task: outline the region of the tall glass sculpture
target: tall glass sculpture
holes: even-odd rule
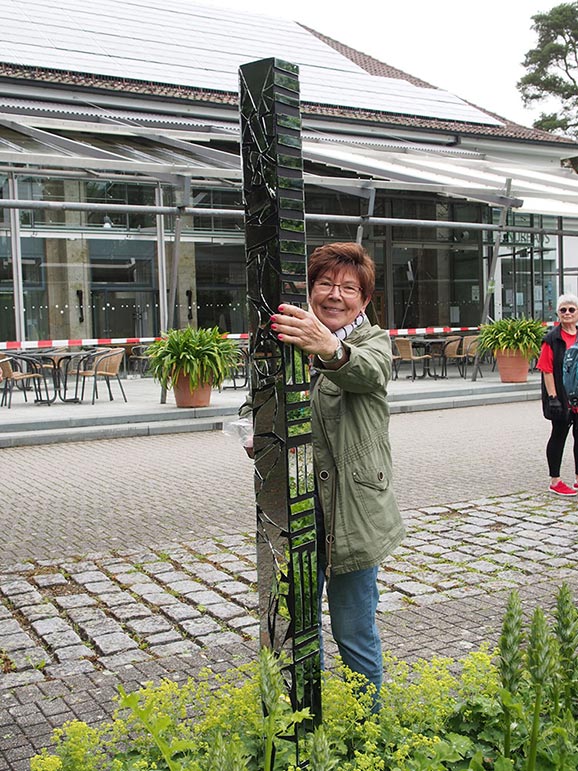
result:
[[[308,707],[318,719],[321,713],[314,494],[308,359],[299,349],[280,343],[270,329],[270,318],[282,303],[307,304],[303,170],[301,148],[298,67],[274,58],[248,63],[240,68],[240,97],[245,227],[251,358],[257,517],[257,557],[262,646],[270,647],[289,662],[285,670],[294,709]]]

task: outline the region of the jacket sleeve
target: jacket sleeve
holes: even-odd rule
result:
[[[392,362],[391,344],[388,332],[377,327],[373,327],[372,332],[368,337],[356,343],[347,340],[343,341],[343,345],[347,350],[349,358],[347,362],[337,370],[328,370],[319,365],[319,371],[329,380],[343,390],[356,393],[368,393],[381,390],[385,391],[391,376]],[[319,362],[316,358],[315,367]]]

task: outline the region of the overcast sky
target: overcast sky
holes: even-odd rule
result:
[[[291,0],[285,2],[263,0],[199,0],[200,4],[234,8],[271,16],[280,16],[300,22],[374,57],[511,120],[529,126],[548,105],[525,110],[515,85],[525,71],[521,64],[526,52],[536,44],[536,34],[531,28],[533,15],[559,5],[561,0],[409,0]]]

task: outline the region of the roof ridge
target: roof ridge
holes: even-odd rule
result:
[[[436,90],[444,90],[425,81],[379,60],[352,47],[323,34],[304,24],[297,22],[297,24],[362,68],[371,75],[394,78],[407,81],[416,86]],[[525,126],[478,105],[456,94],[461,101],[502,122],[505,128],[519,135],[523,133],[525,139],[531,139],[576,144],[576,141],[571,138],[532,127]],[[447,122],[462,125],[464,121],[449,121]],[[437,120],[441,119],[425,118],[426,121]],[[474,126],[474,121],[470,121],[466,123]],[[396,113],[385,113],[390,116]]]
[[[359,66],[369,74],[398,79],[405,80],[419,87],[427,88],[437,90],[441,89],[425,81],[377,59],[370,55],[362,52],[321,33],[311,28],[304,24],[297,22],[297,24],[334,49]]]

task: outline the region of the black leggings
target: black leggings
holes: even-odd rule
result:
[[[552,421],[552,429],[550,438],[547,445],[546,452],[550,477],[555,478],[560,476],[561,463],[566,440],[571,424],[574,444],[573,452],[574,456],[575,472],[578,476],[578,414],[571,412],[569,421]]]

